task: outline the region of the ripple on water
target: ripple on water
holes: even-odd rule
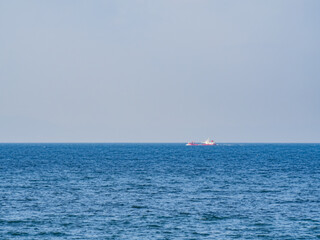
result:
[[[187,148],[181,144],[22,144],[0,144],[0,239],[127,239],[284,239],[302,239],[311,240],[320,238],[320,144],[236,144],[220,145],[213,148]]]

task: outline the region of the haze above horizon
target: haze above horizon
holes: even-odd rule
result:
[[[117,1],[39,1],[8,1],[0,0],[0,142],[180,142],[204,140],[209,137],[218,142],[240,142],[289,143],[320,142],[320,26],[320,1],[315,0],[253,1],[194,1],[190,0],[164,1],[131,0]]]

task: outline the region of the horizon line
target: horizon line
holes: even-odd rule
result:
[[[183,144],[188,142],[98,142],[100,141],[94,142],[88,142],[82,141],[76,142],[62,142],[64,141],[58,142],[35,142],[29,141],[31,142],[0,142],[0,144]],[[320,144],[320,142],[261,142],[257,141],[259,142],[215,142],[218,144]]]

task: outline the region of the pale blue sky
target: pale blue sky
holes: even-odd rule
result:
[[[174,142],[197,141],[212,137],[218,142],[320,142],[320,0],[275,0],[227,1],[177,0],[145,1],[141,0],[113,1],[30,1],[0,0],[0,142]]]

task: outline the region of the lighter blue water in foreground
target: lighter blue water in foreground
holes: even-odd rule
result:
[[[320,144],[223,144],[218,146],[188,147],[181,144],[0,144],[0,239],[309,239],[320,239]]]

